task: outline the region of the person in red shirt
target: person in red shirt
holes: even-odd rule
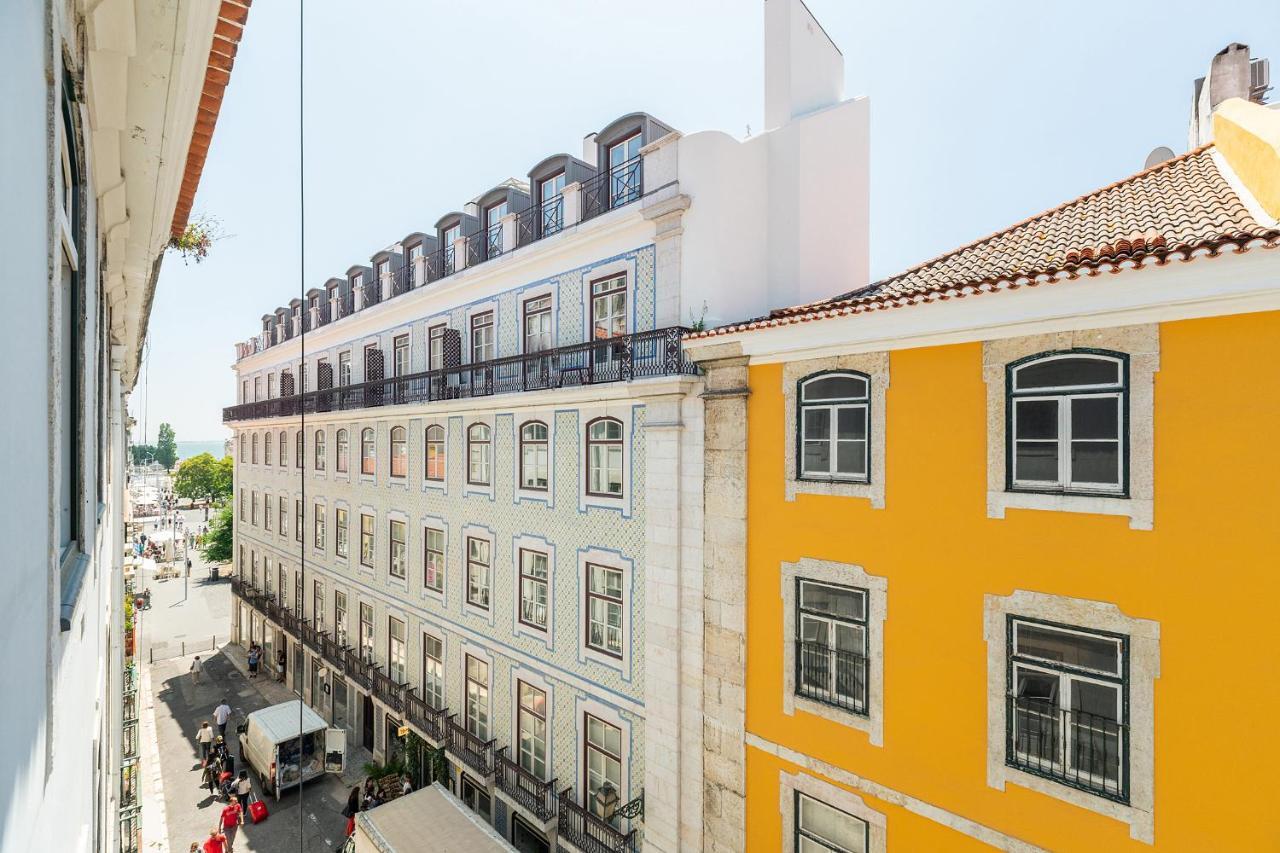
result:
[[[227,838],[216,828],[210,832],[209,838],[205,842],[203,846],[204,853],[226,853],[227,849]]]
[[[238,826],[244,823],[244,815],[237,796],[231,795],[229,804],[221,811],[221,825],[227,845],[227,853],[230,853]]]

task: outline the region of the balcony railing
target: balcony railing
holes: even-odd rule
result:
[[[465,764],[484,778],[494,774],[495,754],[495,739],[484,741],[467,731],[464,725],[458,722],[455,715],[447,720],[448,749]]]
[[[796,691],[799,695],[861,715],[866,715],[869,677],[869,660],[855,653],[831,648],[828,644],[796,639]]]
[[[398,713],[403,711],[404,705],[404,697],[406,684],[399,683],[389,674],[376,667],[372,667],[371,672],[372,693],[390,708]]]
[[[314,652],[320,652],[319,632],[315,625],[309,620],[301,620],[299,623],[299,638],[303,645]]]
[[[139,724],[136,720],[123,724],[122,739],[122,754],[125,759],[136,758],[138,755],[138,738]]]
[[[136,758],[126,759],[121,769],[121,793],[120,805],[122,809],[138,805],[139,785],[139,766]]]
[[[318,637],[321,656],[333,669],[341,671],[344,667],[345,659],[342,645],[326,632],[321,632]]]
[[[564,225],[564,207],[562,194],[534,204],[516,214],[516,247],[525,246],[545,237],[550,236],[562,230]]]
[[[635,828],[625,832],[600,818],[575,802],[570,788],[561,792],[558,799],[558,829],[560,838],[568,841],[585,853],[634,853],[637,849],[637,833]]]
[[[393,272],[392,290],[391,293],[393,297],[401,295],[411,290],[414,285],[414,265],[412,261],[409,261]]]
[[[404,705],[404,710],[406,721],[415,726],[430,740],[438,744],[446,738],[447,732],[448,708],[433,709],[423,698],[418,696],[412,691],[408,691],[405,696]]]
[[[1008,739],[1006,760],[1009,765],[1118,802],[1128,802],[1128,725],[1106,716],[1061,708],[1050,701],[1009,696],[1007,700],[1007,717]]]
[[[558,799],[556,792],[556,779],[543,781],[520,766],[518,762],[507,755],[507,746],[496,752],[496,783],[501,790],[539,819],[546,822],[556,816]]]
[[[580,202],[581,206],[580,217],[582,222],[614,209],[638,200],[643,195],[643,161],[641,157],[637,157],[624,163],[618,164],[582,183]]]
[[[354,410],[383,405],[388,401],[411,404],[626,381],[653,377],[697,374],[696,364],[685,359],[680,343],[686,328],[670,327],[475,363],[232,406],[223,409],[224,422],[299,415],[334,410]]]
[[[468,267],[474,266],[492,258],[496,257],[502,253],[502,227],[500,223],[476,232],[465,237],[466,257],[466,263]]]
[[[141,848],[140,839],[140,809],[134,807],[126,810],[121,810],[119,822],[120,838],[120,853],[139,853]]]
[[[349,647],[343,650],[343,671],[348,679],[367,691],[370,687],[370,665],[363,660],[358,650]]]

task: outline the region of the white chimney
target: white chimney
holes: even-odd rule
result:
[[[765,0],[765,131],[781,127],[792,119],[838,103],[844,99],[844,66],[842,54],[813,15],[801,0]]]
[[[598,134],[594,132],[585,136],[583,140],[582,151],[582,160],[593,167],[597,165],[597,146],[596,142]]]

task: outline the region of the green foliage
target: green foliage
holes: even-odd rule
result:
[[[173,429],[169,423],[162,423],[159,428],[158,440],[155,453],[155,459],[168,470],[172,469],[177,460],[176,437]]]
[[[174,476],[174,490],[178,496],[195,500],[205,500],[215,501],[231,497],[233,464],[229,456],[217,461],[211,454],[205,453],[184,460],[180,463]]]
[[[217,469],[214,476],[214,500],[218,500],[223,498],[230,499],[233,494],[234,470],[234,460],[229,456],[224,456],[217,464]]]
[[[132,444],[130,448],[132,462],[136,465],[141,465],[153,459],[156,453],[156,448],[154,445],[140,444]]]
[[[232,505],[228,503],[220,508],[210,523],[208,532],[204,537],[203,543],[199,549],[204,559],[209,562],[224,563],[231,561],[233,553],[233,539],[234,517]]]

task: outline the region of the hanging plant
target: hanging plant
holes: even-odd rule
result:
[[[221,225],[217,220],[207,216],[201,216],[192,221],[189,221],[182,234],[170,239],[168,248],[177,251],[182,257],[185,264],[193,261],[199,263],[206,257],[212,244],[223,237]]]

